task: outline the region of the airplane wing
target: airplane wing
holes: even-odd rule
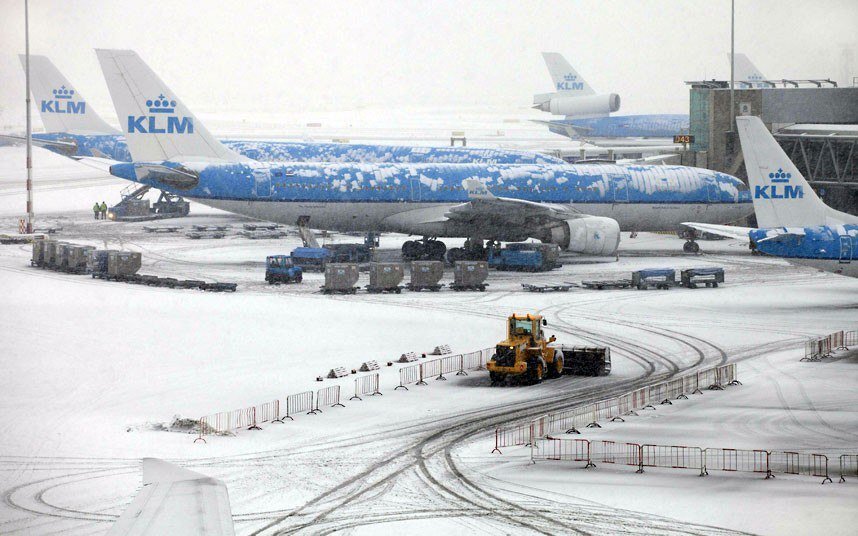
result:
[[[110,529],[107,536],[182,535],[206,535],[235,536],[227,489],[222,481],[152,458],[144,458],[142,463],[143,477],[143,488]]]
[[[65,155],[73,155],[77,150],[77,146],[73,141],[53,140],[48,140],[36,138],[31,139],[33,145],[39,147],[51,148]],[[19,144],[26,143],[26,136],[22,136],[6,134],[0,134],[0,140],[12,144]]]
[[[749,234],[754,228],[741,227],[735,226],[688,222],[684,222],[681,224],[700,231],[730,238],[741,239],[749,239]]]
[[[76,157],[75,160],[90,167],[103,171],[108,174],[110,173],[110,166],[119,162],[113,159],[96,157]]]
[[[474,179],[466,179],[462,183],[469,195],[470,201],[450,208],[444,215],[447,219],[465,222],[480,220],[493,219],[501,223],[514,224],[520,224],[525,221],[538,224],[554,221],[582,218],[588,216],[568,206],[494,196],[481,181]]]

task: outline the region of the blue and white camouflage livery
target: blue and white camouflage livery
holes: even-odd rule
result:
[[[306,220],[312,227],[348,231],[398,232],[435,237],[466,237],[471,239],[513,241],[534,238],[559,245],[567,250],[595,255],[615,254],[622,228],[633,230],[677,229],[677,224],[690,216],[714,222],[733,221],[750,213],[750,199],[738,179],[722,173],[679,166],[632,166],[600,165],[570,166],[565,164],[287,163],[255,161],[217,142],[195,116],[133,51],[100,50],[96,51],[119,117],[127,119],[126,139],[134,162],[111,165],[112,175],[154,186],[212,206],[263,220],[292,224]],[[156,102],[171,102],[167,116]]]

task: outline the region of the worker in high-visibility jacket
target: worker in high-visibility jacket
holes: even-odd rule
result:
[[[96,201],[94,205],[93,204],[94,219],[98,220],[100,215],[101,209],[100,204]]]
[[[107,215],[108,207],[104,201],[102,201],[100,207],[101,215],[101,219],[106,219]]]

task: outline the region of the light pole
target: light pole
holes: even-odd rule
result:
[[[32,137],[30,83],[29,52],[28,13],[28,0],[24,0],[25,8],[25,68],[26,90],[26,156],[27,178],[26,184],[27,190],[27,219],[26,232],[31,235],[34,230],[33,196],[32,173]]]
[[[734,87],[734,67],[735,61],[734,57],[735,29],[735,0],[731,0],[731,47],[730,58],[731,62],[730,69],[730,108],[731,112],[730,115],[731,119],[729,131],[734,132],[735,118]]]

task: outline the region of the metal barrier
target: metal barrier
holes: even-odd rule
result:
[[[768,479],[771,475],[769,468],[769,453],[764,450],[746,450],[723,448],[707,448],[704,452],[704,474],[708,474],[709,469],[719,471],[764,473]]]
[[[800,361],[809,361],[814,362],[832,356],[833,352],[839,350],[847,350],[850,345],[858,344],[858,331],[845,331],[841,330],[822,337],[805,341],[804,356]]]
[[[314,391],[307,391],[301,393],[290,395],[286,397],[286,407],[287,409],[285,417],[294,421],[294,415],[300,412],[307,412],[307,414],[316,414],[313,411]]]
[[[839,457],[840,477],[839,483],[842,483],[846,481],[846,476],[854,477],[858,478],[858,454],[853,455],[851,454],[844,454]]]
[[[379,390],[379,373],[378,373],[356,378],[354,382],[355,384],[355,394],[349,400],[363,400],[359,395],[379,396],[383,395]]]
[[[592,460],[607,464],[634,466],[639,468],[638,470],[642,473],[641,450],[641,445],[634,443],[627,443],[604,440],[599,441],[591,441],[591,452]]]
[[[703,392],[699,389],[703,385],[723,390],[723,385],[739,383],[735,364],[727,364],[696,372],[640,389],[612,398],[581,406],[560,412],[545,415],[532,419],[530,427],[520,424],[512,425],[509,430],[505,427],[496,428],[494,452],[501,452],[500,447],[533,444],[535,439],[548,434],[567,433],[579,433],[580,427],[600,427],[598,420],[623,420],[623,416],[634,414],[638,410],[650,408],[655,409],[652,403],[672,404],[672,399],[687,398],[688,394]]]
[[[321,406],[335,407],[336,406],[345,407],[340,401],[340,385],[333,385],[316,391],[316,405],[312,412],[313,413],[322,413]]]
[[[286,396],[285,415],[280,413],[284,407],[278,399],[255,406],[201,417],[199,421],[199,433],[195,441],[205,442],[204,436],[215,434],[226,434],[241,428],[254,429],[261,429],[258,424],[268,422],[284,422],[285,419],[294,420],[294,415],[302,411],[311,414],[321,413],[323,406],[337,406],[346,407],[340,401],[340,385],[336,385],[315,391],[308,391]],[[494,348],[488,348],[464,354],[448,355],[441,358],[401,368],[399,372],[400,376],[400,383],[395,389],[407,389],[406,384],[426,385],[426,374],[438,374],[438,379],[445,379],[444,374],[466,375],[465,370],[483,369]],[[379,372],[355,379],[355,395],[349,399],[362,400],[361,396],[381,395]],[[365,362],[362,367],[371,370],[378,369],[376,362]]]
[[[542,444],[538,447],[534,444],[532,450],[531,461],[544,460],[569,461],[582,461],[586,462],[586,467],[593,466],[591,459],[590,446],[590,441],[583,439],[579,439],[567,440],[548,437],[539,441]]]
[[[774,473],[778,473],[819,477],[823,477],[823,483],[832,481],[828,472],[828,457],[821,454],[810,454],[786,451],[773,451],[769,453],[769,476],[773,477]]]
[[[596,467],[596,462],[637,467],[637,473],[643,473],[645,467],[700,471],[698,476],[707,476],[710,470],[732,473],[741,472],[764,474],[766,479],[775,478],[775,473],[824,478],[822,483],[832,482],[828,470],[828,457],[822,454],[782,451],[748,450],[724,448],[705,448],[693,446],[622,443],[607,440],[591,441],[584,439],[548,437],[534,440],[531,446],[531,461],[585,461],[587,467]],[[841,482],[845,482],[845,475],[858,476],[858,455],[840,455]]]
[[[669,446],[645,444],[640,447],[641,451],[640,458],[640,467],[639,472],[643,472],[643,467],[654,467],[678,469],[690,469],[699,470],[701,475],[705,475],[705,467],[703,450],[699,447],[679,446]]]
[[[410,384],[425,385],[422,374],[422,364],[421,364],[404,367],[399,370],[400,380],[400,384],[393,390],[403,389],[408,390],[407,385]]]

